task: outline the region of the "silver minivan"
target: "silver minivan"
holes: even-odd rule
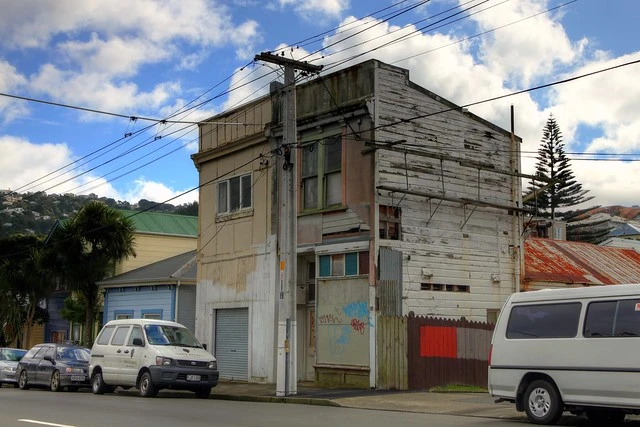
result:
[[[565,410],[575,414],[585,413],[595,425],[610,425],[622,422],[628,413],[640,414],[640,365],[638,357],[640,353],[640,284],[628,284],[532,291],[512,294],[507,300],[499,316],[493,333],[488,372],[488,386],[490,394],[499,400],[515,403],[517,410],[525,412],[530,420],[539,424],[552,424],[557,422]]]
[[[89,369],[92,389],[95,394],[102,394],[113,390],[118,386],[126,388],[136,387],[142,397],[153,397],[162,389],[192,390],[198,398],[206,398],[210,395],[211,389],[217,385],[219,374],[215,357],[206,351],[191,332],[184,326],[175,322],[150,319],[125,319],[110,321],[103,327],[92,347]]]

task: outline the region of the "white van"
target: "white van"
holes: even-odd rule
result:
[[[586,414],[594,425],[610,425],[623,422],[626,413],[640,414],[640,284],[631,284],[533,291],[513,294],[507,300],[496,323],[489,359],[488,382],[489,393],[500,401],[514,402],[517,410],[526,412],[529,419],[538,424],[556,423],[564,411]]]
[[[199,398],[206,398],[210,395],[211,389],[217,385],[219,374],[215,357],[208,353],[189,330],[181,324],[169,321],[146,319],[126,319],[109,321],[101,330],[92,348],[89,369],[93,393],[100,394],[114,390],[117,385],[126,388],[137,387],[142,398],[155,396],[160,389],[168,388],[194,391]]]

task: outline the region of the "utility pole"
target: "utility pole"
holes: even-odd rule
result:
[[[297,238],[297,195],[295,155],[296,133],[295,69],[317,74],[322,67],[264,52],[255,56],[254,60],[273,63],[284,67],[284,102],[282,155],[279,162],[283,170],[278,187],[279,208],[281,213],[278,239],[280,247],[280,263],[278,317],[277,355],[276,396],[297,395],[297,324],[296,320]]]

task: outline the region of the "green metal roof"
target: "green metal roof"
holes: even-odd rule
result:
[[[198,218],[194,216],[170,214],[166,213],[150,212],[140,212],[124,210],[118,210],[124,215],[131,218],[134,224],[135,231],[142,233],[149,233],[171,235],[177,235],[198,237]]]

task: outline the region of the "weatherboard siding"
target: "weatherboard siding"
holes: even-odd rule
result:
[[[244,106],[244,110],[238,110],[213,118],[213,122],[243,122],[260,125],[241,127],[235,126],[200,125],[201,145],[199,153],[194,156],[194,161],[199,167],[199,178],[202,186],[199,197],[200,236],[198,242],[198,256],[195,333],[197,337],[211,349],[215,349],[215,310],[221,309],[248,308],[248,382],[275,382],[274,369],[275,365],[276,283],[277,272],[276,243],[274,225],[276,220],[270,213],[276,169],[272,166],[273,159],[268,160],[269,168],[265,168],[260,161],[252,161],[270,150],[264,134],[264,123],[270,119],[271,103],[269,96]],[[229,214],[217,214],[217,178],[226,179],[251,172],[252,180],[252,206]]]
[[[401,241],[380,240],[380,245],[403,251],[403,313],[452,317],[463,316],[469,320],[487,321],[487,309],[499,309],[508,295],[515,290],[514,275],[517,257],[513,257],[513,217],[504,209],[484,207],[378,189],[378,204],[401,206]],[[408,148],[444,155],[444,159],[383,149],[376,151],[377,185],[439,195],[457,199],[477,199],[494,204],[513,206],[512,185],[518,185],[511,176],[483,170],[462,165],[445,157],[492,165],[498,170],[509,171],[513,169],[510,160],[511,140],[510,135],[462,111],[448,111],[420,119],[381,128],[377,132],[376,141],[394,141],[406,139]],[[440,112],[452,108],[452,104],[443,102],[408,81],[408,75],[402,70],[382,64],[377,74],[377,126],[420,115]],[[469,292],[455,292],[422,290],[423,286],[431,284],[469,286]]]
[[[156,286],[150,286],[111,288],[106,289],[105,304],[105,321],[114,320],[116,317],[116,313],[132,312],[132,318],[142,318],[144,313],[149,313],[153,311],[161,311],[163,320],[174,320],[175,288],[167,285],[160,285]]]
[[[116,270],[115,275],[123,273],[190,251],[195,250],[197,246],[197,237],[189,237],[171,236],[156,234],[147,234],[135,233],[135,247],[136,257],[131,257],[118,263]]]

